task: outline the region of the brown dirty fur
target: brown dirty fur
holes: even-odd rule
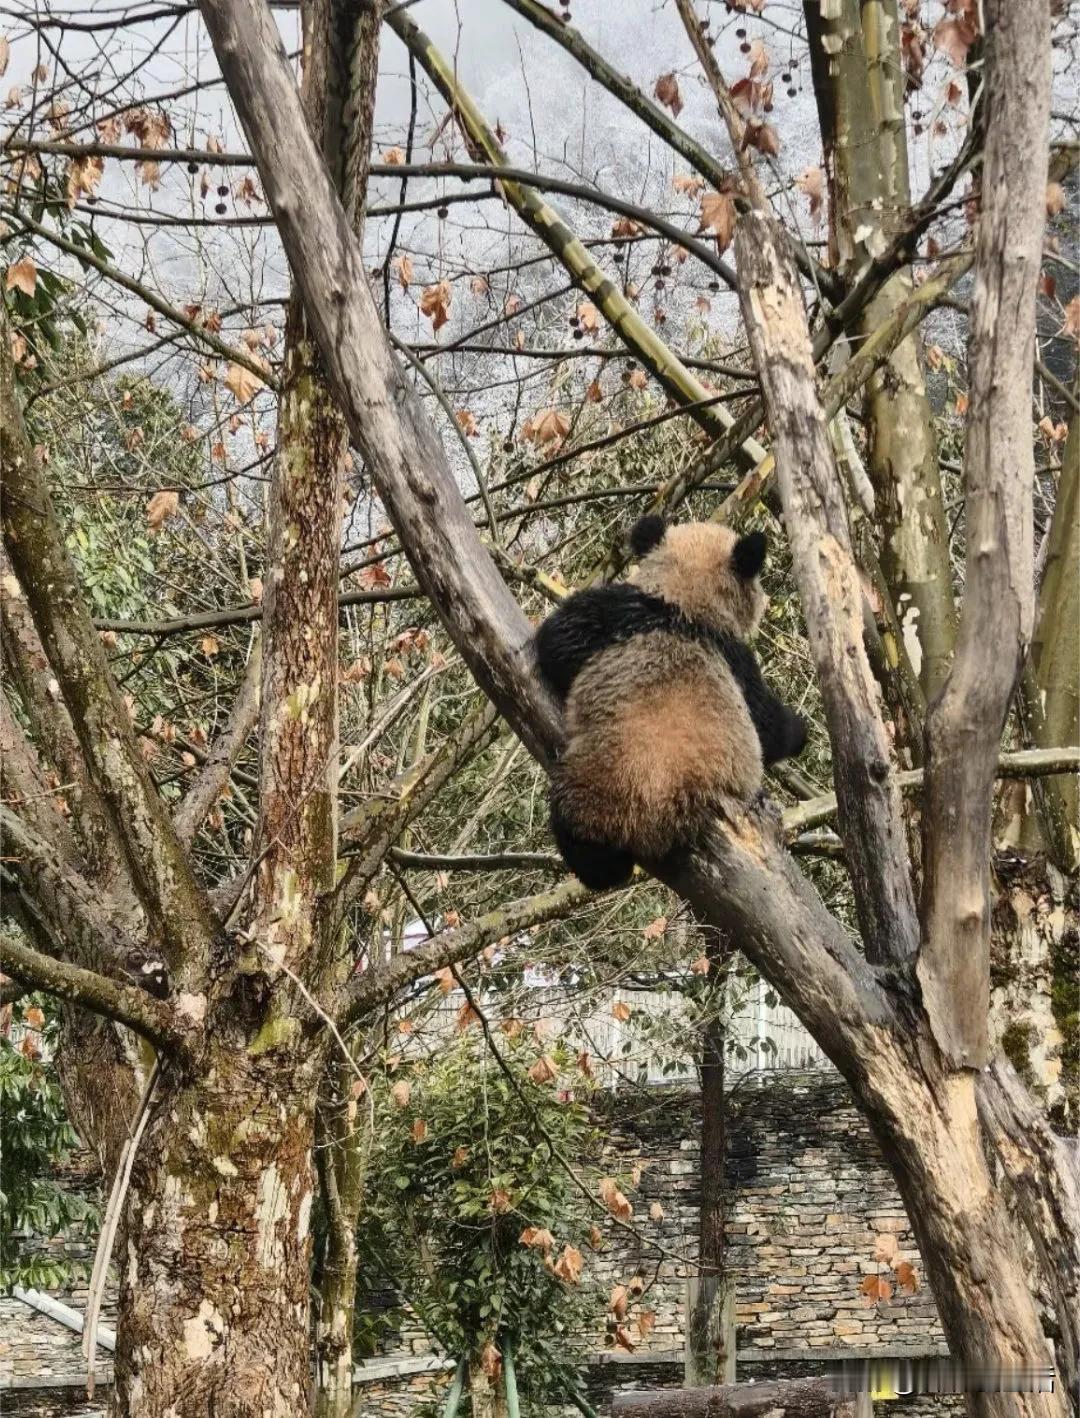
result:
[[[678,606],[686,617],[746,639],[756,631],[767,604],[767,599],[756,577],[748,580],[735,574],[730,560],[739,536],[728,527],[712,522],[669,526],[661,543],[640,562],[630,579],[642,589]]]
[[[640,860],[658,860],[715,816],[751,799],[762,785],[763,765],[759,739],[739,688],[723,660],[700,643],[657,630],[605,650],[589,662],[575,680],[566,704],[567,746],[553,787],[554,804],[582,835],[624,847]],[[721,556],[726,568],[735,537],[724,527],[671,528],[664,545],[683,532],[694,534],[693,557],[708,594],[700,594],[680,548],[675,562],[663,557],[664,546],[649,555],[639,566],[639,585],[718,627],[744,636],[759,620],[766,600],[759,587],[716,567]],[[731,586],[717,593],[718,578]]]

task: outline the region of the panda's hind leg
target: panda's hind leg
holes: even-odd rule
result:
[[[625,884],[632,875],[634,860],[629,852],[610,844],[587,840],[579,837],[554,801],[551,806],[551,828],[559,851],[567,865],[583,884],[591,890],[604,890]]]

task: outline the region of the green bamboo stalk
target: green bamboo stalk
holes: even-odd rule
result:
[[[530,187],[516,180],[499,180],[503,195],[529,228],[546,244],[577,285],[611,324],[630,351],[678,404],[688,407],[698,424],[715,438],[731,428],[735,419],[724,406],[707,404],[710,392],[641,318],[614,281],[605,274],[557,210]],[[386,22],[416,58],[461,123],[469,142],[494,169],[509,167],[506,156],[482,113],[458,81],[451,65],[402,9],[398,8],[387,13]],[[751,437],[741,442],[741,452],[751,467],[765,457],[765,449]]]

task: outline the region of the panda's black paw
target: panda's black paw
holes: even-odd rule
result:
[[[793,711],[788,711],[785,739],[785,757],[794,758],[799,756],[805,747],[808,739],[808,726],[806,720],[800,715]]]

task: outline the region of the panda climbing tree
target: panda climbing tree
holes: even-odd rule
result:
[[[767,603],[758,578],[766,555],[766,536],[759,530],[741,538],[719,523],[694,523],[668,528],[659,516],[646,516],[633,527],[630,545],[641,559],[632,584],[600,586],[574,594],[543,623],[535,639],[540,674],[566,707],[566,749],[551,773],[551,827],[565,862],[588,887],[601,890],[627,881],[635,861],[658,862],[693,841],[716,813],[746,805],[761,792],[764,767],[800,753],[806,742],[806,723],[768,690],[747,639],[756,630]]]

